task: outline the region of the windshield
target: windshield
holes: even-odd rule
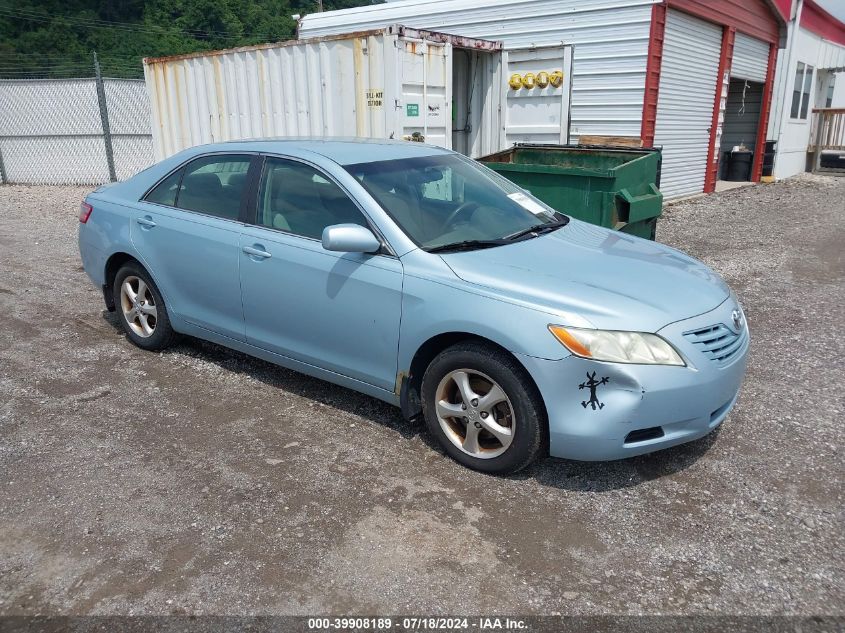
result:
[[[357,179],[415,243],[426,249],[461,243],[491,242],[525,234],[539,225],[556,225],[566,218],[493,171],[467,158],[451,153],[430,156],[346,165],[347,170]]]

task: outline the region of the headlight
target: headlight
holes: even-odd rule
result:
[[[648,333],[586,329],[549,325],[549,331],[571,352],[577,356],[594,360],[621,363],[667,365],[685,366],[685,362],[674,348],[666,341],[657,335]]]

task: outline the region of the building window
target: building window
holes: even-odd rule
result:
[[[825,108],[831,108],[832,104],[835,82],[836,76],[835,74],[831,74],[827,90],[825,101]]]
[[[813,67],[798,61],[796,72],[792,100],[790,117],[794,119],[807,119],[813,75]]]

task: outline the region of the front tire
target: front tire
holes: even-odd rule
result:
[[[148,273],[138,263],[128,262],[117,272],[113,287],[114,302],[121,325],[128,339],[140,348],[150,351],[162,350],[172,344],[176,336],[171,326],[163,298]]]
[[[509,474],[526,467],[543,453],[545,442],[546,416],[539,393],[524,368],[505,352],[491,345],[472,341],[457,344],[441,352],[431,363],[424,374],[422,388],[423,408],[427,427],[451,457],[469,468],[493,474]]]

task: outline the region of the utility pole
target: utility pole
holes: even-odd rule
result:
[[[112,141],[105,91],[99,63],[96,51],[93,51],[93,57],[95,74],[96,88],[104,140],[105,150],[109,173],[109,177],[111,182],[117,181],[114,159]]]

